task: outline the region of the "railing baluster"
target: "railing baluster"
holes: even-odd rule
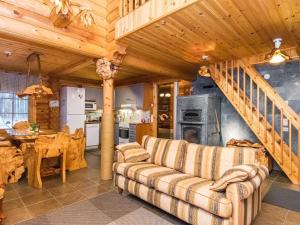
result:
[[[232,72],[231,75],[231,84],[232,90],[233,102],[234,100],[234,60],[232,60],[231,71]]]
[[[133,1],[135,0],[129,0],[129,12],[132,12],[134,10],[134,6]]]
[[[243,72],[243,94],[244,100],[243,98],[244,104],[244,108],[245,112],[244,112],[246,115],[246,73],[244,69]]]
[[[292,173],[292,127],[291,120],[287,121],[289,122],[289,131],[288,129],[289,135],[289,151],[290,167],[290,176]]]
[[[238,90],[237,88],[238,96],[238,105],[240,105],[240,72],[239,61],[237,61],[237,86]]]
[[[272,150],[275,155],[275,108],[274,99],[272,102]]]
[[[283,110],[281,107],[280,112],[280,138],[281,136],[280,144],[281,148],[280,146],[281,152],[280,151],[281,156],[280,154],[281,159],[281,163],[283,166],[283,146],[284,148],[283,141]]]
[[[298,184],[300,184],[300,123],[299,121],[297,125],[298,139],[298,147],[297,145],[298,149],[297,154],[298,158],[297,156],[298,160],[298,171],[297,169],[298,175],[297,180],[298,178]]]
[[[250,78],[250,109],[251,123],[253,123],[253,114],[252,110],[253,104],[253,81],[251,77]]]
[[[268,100],[267,95],[268,94],[264,93],[264,112],[265,122],[264,120],[265,124],[265,140],[267,143],[267,120],[268,122],[267,117],[267,98]]]
[[[225,64],[226,70],[226,74],[225,77],[226,75],[225,79],[226,81],[225,82],[226,92],[228,92],[228,62],[226,59],[226,66]]]
[[[134,9],[135,9],[139,8],[140,4],[140,0],[135,0],[135,2]]]
[[[258,126],[258,135],[260,132],[260,89],[258,85],[257,88],[257,112]]]

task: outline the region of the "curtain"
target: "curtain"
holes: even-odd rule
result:
[[[21,99],[16,96],[16,93],[21,91],[28,86],[39,83],[37,76],[31,76],[15,74],[0,72],[0,128],[11,128],[15,122],[21,121],[28,120],[28,96]]]
[[[26,75],[15,74],[9,73],[0,72],[0,92],[3,93],[16,93],[33,84],[37,84],[38,82],[38,77],[33,75],[28,76]]]

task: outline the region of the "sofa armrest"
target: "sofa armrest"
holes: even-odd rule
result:
[[[268,175],[268,169],[264,166],[259,166],[257,174],[252,178],[248,180],[242,182],[238,182],[230,184],[228,186],[226,189],[226,194],[227,192],[231,192],[231,194],[233,194],[237,195],[240,200],[242,200],[246,199],[251,195],[253,194],[255,190],[259,188],[262,183],[266,178]]]
[[[125,161],[125,159],[123,154],[119,149],[118,151],[116,148],[115,153],[114,159],[115,157],[114,161],[120,163],[126,162]]]
[[[251,179],[243,182],[239,182],[233,183],[227,186],[226,191],[226,198],[230,199],[232,203],[233,211],[232,218],[232,225],[250,225],[254,219],[261,208],[261,200],[262,202],[261,193],[261,185],[267,176],[268,174],[268,169],[264,166],[260,166],[257,174]]]

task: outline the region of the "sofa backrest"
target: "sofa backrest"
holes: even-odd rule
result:
[[[254,164],[256,161],[256,149],[250,148],[233,148],[210,146],[196,144],[188,143],[187,142],[183,159],[182,168],[181,172],[192,175],[211,180],[215,180],[222,176],[225,171],[229,169],[233,166],[243,164]]]
[[[148,161],[157,165],[163,166],[177,170],[181,170],[182,166],[183,159],[185,146],[187,142],[182,140],[175,140],[165,139],[153,137],[147,135],[143,137],[142,141],[142,145],[150,155],[151,156],[148,160]]]

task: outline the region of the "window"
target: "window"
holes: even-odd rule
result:
[[[11,93],[0,93],[0,128],[11,128],[16,122],[21,121],[27,121],[28,119],[28,97],[24,97],[23,99],[17,97],[15,94]]]

